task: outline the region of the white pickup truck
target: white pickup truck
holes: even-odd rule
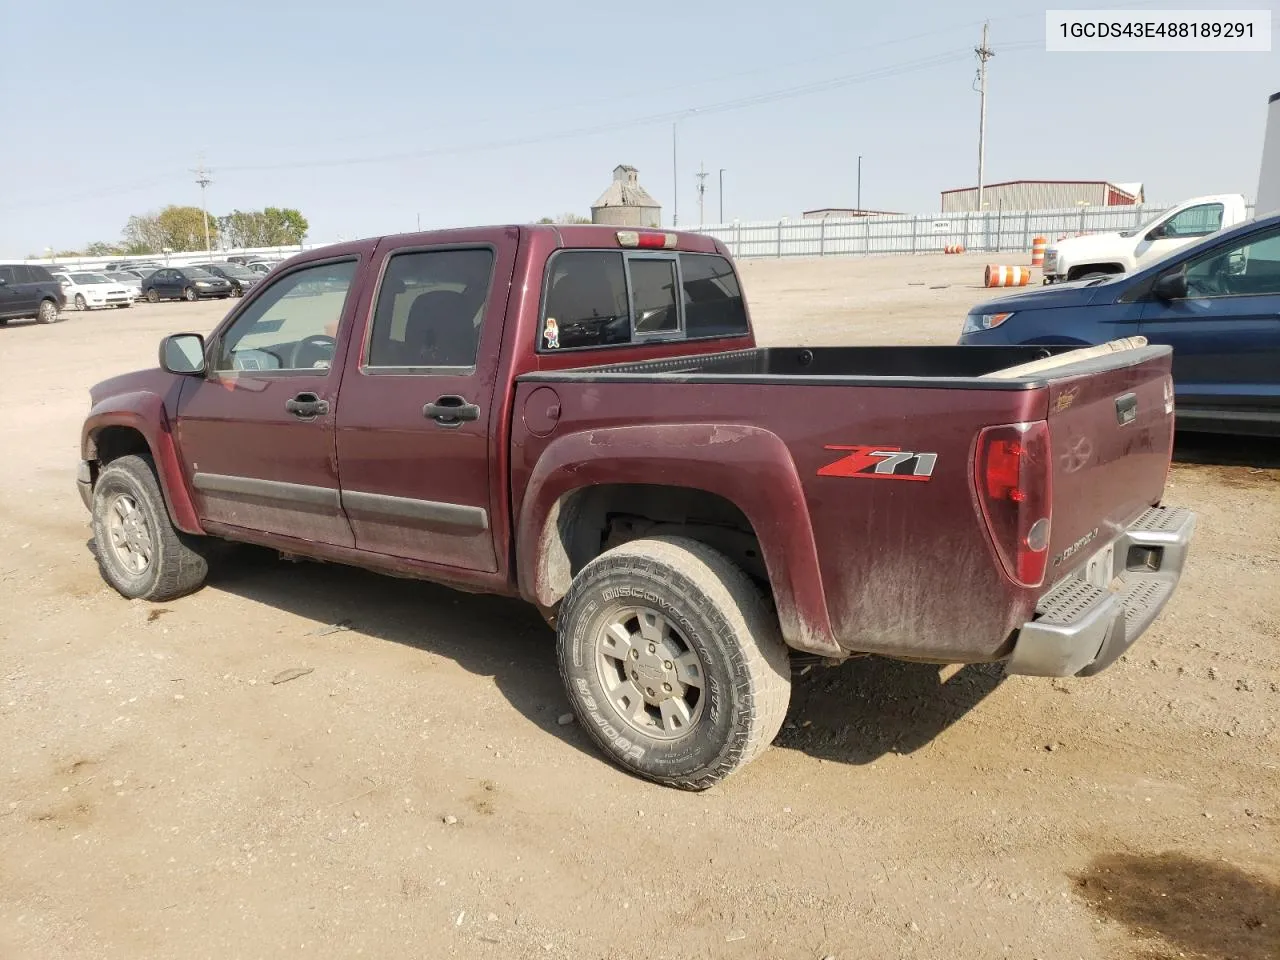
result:
[[[1177,205],[1140,227],[1129,231],[1087,235],[1059,240],[1046,250],[1043,266],[1044,283],[1078,280],[1089,276],[1131,272],[1218,230],[1244,222],[1248,218],[1245,198],[1239,194],[1196,197]]]

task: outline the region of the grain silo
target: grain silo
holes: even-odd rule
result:
[[[612,183],[591,208],[592,223],[632,227],[658,227],[661,223],[661,208],[657,202],[638,182],[638,170],[630,165],[620,165],[614,168]]]

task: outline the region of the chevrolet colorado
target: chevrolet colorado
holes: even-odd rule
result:
[[[506,226],[383,237],[307,251],[276,267],[209,335],[175,334],[161,341],[158,367],[98,383],[83,430],[79,480],[106,580],[124,596],[162,601],[199,588],[207,575],[209,544],[217,538],[529,600],[555,628],[566,691],[586,731],[621,766],[659,783],[701,790],[743,765],[774,739],[788,706],[791,650],[834,659],[869,653],[934,662],[1006,661],[1010,672],[1056,676],[1096,673],[1117,658],[1156,616],[1178,581],[1195,517],[1161,503],[1172,442],[1168,348],[1142,346],[1078,355],[1065,346],[756,348],[735,270],[722,244],[704,236],[588,226]]]

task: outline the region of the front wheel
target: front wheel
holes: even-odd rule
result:
[[[84,311],[88,309],[87,302],[83,295],[77,294],[74,300],[75,309],[79,311]]]
[[[183,290],[183,298],[189,302],[197,301],[198,295],[194,288],[188,287]]]
[[[206,558],[195,549],[192,538],[176,530],[171,524],[151,459],[140,455],[128,455],[112,461],[102,470],[94,487],[92,505],[92,526],[99,566],[104,579],[124,597],[163,601],[191,592],[203,584],[208,570]]]
[[[677,537],[658,537],[633,541],[608,551],[582,569],[563,602],[557,626],[560,670],[571,702],[586,731],[618,764],[642,777],[666,785],[693,790],[709,788],[757,756],[775,737],[787,711],[790,689],[789,657],[776,620],[758,589],[742,571],[721,554],[699,542]]]

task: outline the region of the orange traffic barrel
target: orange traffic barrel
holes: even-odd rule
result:
[[[952,244],[944,246],[944,254],[961,254],[965,252],[965,248],[963,244]]]
[[[984,281],[986,287],[1003,287],[1024,286],[1028,284],[1031,275],[1029,267],[996,265],[988,265],[985,270]]]
[[[1038,236],[1033,239],[1031,254],[1031,266],[1042,266],[1047,243],[1047,239],[1042,236]]]

